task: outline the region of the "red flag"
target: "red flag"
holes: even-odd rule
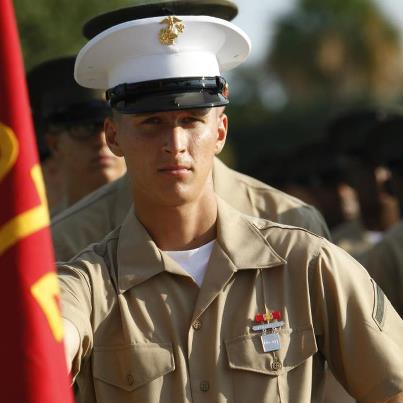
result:
[[[24,70],[12,1],[0,0],[0,206],[0,330],[1,383],[0,400],[6,402],[69,403],[73,401],[65,362],[63,344],[63,332],[58,299],[59,293],[49,230],[49,219],[44,188],[35,143]]]

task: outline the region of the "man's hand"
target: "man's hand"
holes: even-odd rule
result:
[[[72,363],[79,349],[80,339],[78,331],[74,324],[67,319],[63,319],[64,331],[64,335],[65,355],[68,371],[70,374],[72,366]]]

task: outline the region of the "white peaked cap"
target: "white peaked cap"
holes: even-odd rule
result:
[[[242,63],[250,53],[251,45],[247,34],[230,22],[218,18],[206,16],[175,16],[183,26],[182,32],[178,32],[173,44],[163,44],[160,40],[160,31],[168,26],[164,21],[165,17],[155,17],[129,21],[112,27],[102,32],[89,41],[81,50],[77,56],[74,75],[77,82],[84,87],[106,90],[125,83],[129,84],[173,78],[200,77],[211,77],[220,76],[222,72],[230,70]]]

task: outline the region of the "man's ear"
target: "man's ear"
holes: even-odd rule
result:
[[[115,155],[119,157],[123,157],[124,155],[119,144],[118,139],[118,130],[117,126],[118,124],[114,118],[108,117],[107,117],[104,122],[104,129],[106,141],[110,149]]]
[[[217,120],[218,118],[218,134],[215,153],[217,155],[221,152],[225,144],[228,128],[228,118],[226,114],[222,113],[218,113]]]

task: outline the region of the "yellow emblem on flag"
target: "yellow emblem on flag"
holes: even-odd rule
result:
[[[36,164],[31,168],[30,175],[40,199],[39,205],[14,217],[0,227],[0,255],[15,244],[20,240],[44,228],[49,225],[49,215],[47,205],[46,192],[43,180],[40,166]],[[17,138],[13,132],[12,129],[0,123],[0,182],[6,176],[16,163],[18,155],[19,146]]]
[[[8,127],[0,123],[0,183],[14,165],[18,155],[19,147],[17,139],[15,135],[12,130]]]

